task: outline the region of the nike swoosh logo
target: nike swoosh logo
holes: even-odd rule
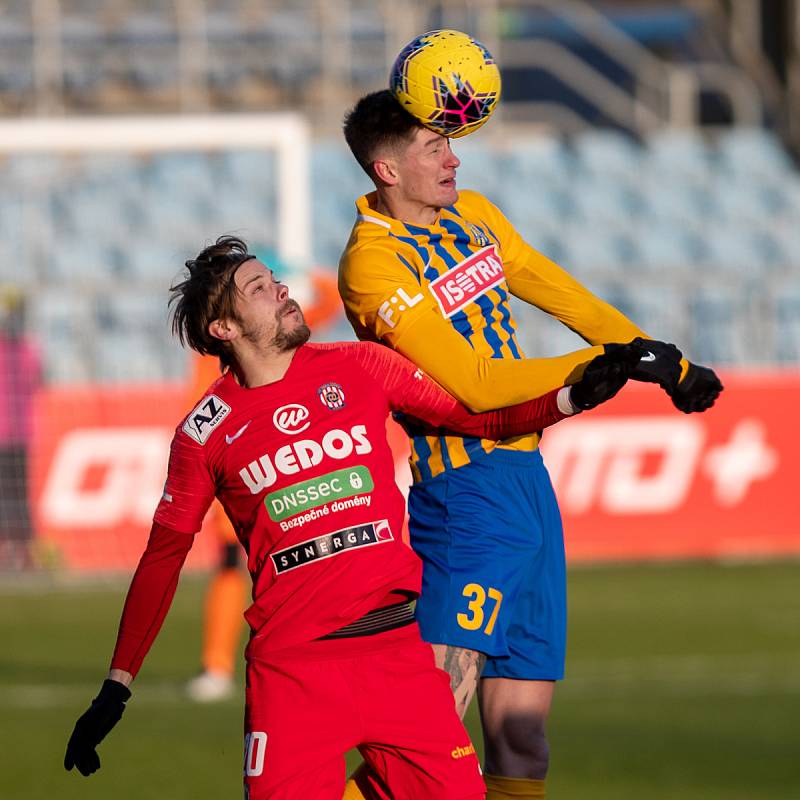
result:
[[[656,360],[656,355],[649,351],[647,353],[640,358],[640,361],[648,362],[652,362]]]
[[[249,425],[252,421],[251,419],[239,429],[236,433],[231,436],[226,434],[225,438],[226,444],[230,445],[238,438],[243,434]]]

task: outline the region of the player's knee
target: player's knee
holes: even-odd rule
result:
[[[485,737],[485,772],[510,777],[541,779],[546,777],[549,765],[549,748],[545,731],[544,720],[534,717],[509,717],[489,736]]]

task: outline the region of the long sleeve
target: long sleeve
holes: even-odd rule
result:
[[[419,366],[439,384],[473,411],[482,411],[523,402],[579,380],[587,363],[603,352],[601,347],[590,347],[552,358],[510,359],[493,358],[478,353],[441,313],[431,293],[421,290],[418,278],[400,263],[390,241],[380,240],[350,252],[340,267],[340,291],[348,317],[360,339],[384,342]]]
[[[497,208],[486,202],[486,206],[491,215],[490,223],[499,236],[509,290],[517,297],[551,315],[593,345],[615,342],[627,342],[639,336],[648,338],[647,334],[618,310],[591,292],[565,270],[529,245],[525,241]]]
[[[425,375],[418,367],[388,348],[372,343],[354,343],[343,346],[351,351],[361,365],[373,378],[381,383],[391,409],[412,418],[422,432],[446,431],[452,433],[496,440],[538,431],[563,419],[566,415],[559,411],[557,403],[558,388],[538,398],[493,411],[474,414]]]
[[[524,402],[578,381],[588,363],[604,351],[600,345],[549,358],[497,359],[480,355],[432,308],[431,313],[421,316],[409,330],[397,338],[394,346],[398,352],[418,365],[451,394],[473,411],[477,412]]]
[[[160,629],[171,604],[177,586],[179,575],[194,538],[192,534],[180,533],[153,522],[148,542],[132,580],[126,599],[120,623],[117,640],[111,664],[111,669],[122,669],[135,676]]]

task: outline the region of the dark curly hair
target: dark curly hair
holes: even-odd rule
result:
[[[256,257],[249,253],[246,243],[238,237],[227,235],[218,238],[215,243],[202,250],[197,257],[186,261],[185,266],[188,273],[184,280],[171,286],[169,305],[174,305],[172,316],[172,330],[182,343],[199,353],[217,356],[225,367],[231,365],[231,358],[227,343],[211,335],[208,330],[210,323],[217,319],[227,319],[239,322],[235,301],[238,289],[235,283],[236,272],[243,263]]]

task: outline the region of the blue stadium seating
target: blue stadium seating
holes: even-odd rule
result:
[[[793,165],[786,151],[775,137],[767,134],[762,129],[742,128],[733,128],[719,133],[717,145],[717,155],[720,169],[733,174],[754,177],[773,177],[782,179],[793,170]]]
[[[605,181],[613,181],[618,184],[632,180],[640,170],[644,153],[642,148],[629,137],[616,132],[605,130],[593,130],[576,137],[574,144],[579,170],[590,177]]]
[[[800,325],[797,321],[800,278],[800,176],[778,141],[767,132],[731,131],[709,140],[684,132],[665,132],[641,144],[618,133],[591,131],[566,141],[541,136],[511,141],[477,137],[453,143],[463,162],[458,177],[460,188],[475,188],[494,200],[533,246],[550,257],[653,333],[682,342],[696,359],[723,363],[800,360]],[[45,342],[48,374],[57,381],[99,374],[113,380],[120,352],[131,355],[132,374],[177,375],[183,367],[182,352],[157,345],[167,340],[162,297],[188,257],[222,233],[238,233],[263,250],[276,247],[276,158],[259,150],[212,154],[166,154],[144,158],[129,154],[101,154],[79,157],[14,156],[0,162],[0,282],[48,286],[48,293],[33,292],[31,322]],[[315,264],[335,267],[355,217],[354,199],[372,186],[339,138],[315,143],[311,167]],[[540,319],[545,316],[525,308],[522,312],[531,353],[581,346],[571,333]],[[119,290],[119,302],[101,299],[110,286]],[[114,345],[95,342],[98,330],[114,338]],[[328,335],[350,335],[345,325]],[[136,346],[118,342],[127,335]]]
[[[717,271],[713,278],[696,285],[688,296],[688,303],[691,321],[691,334],[687,343],[682,345],[691,360],[707,364],[758,363],[759,359],[757,336],[750,283],[730,280],[724,271]]]
[[[778,362],[797,364],[800,360],[800,283],[796,280],[782,285],[773,286],[774,310],[775,323],[772,346],[766,351],[773,354]]]

